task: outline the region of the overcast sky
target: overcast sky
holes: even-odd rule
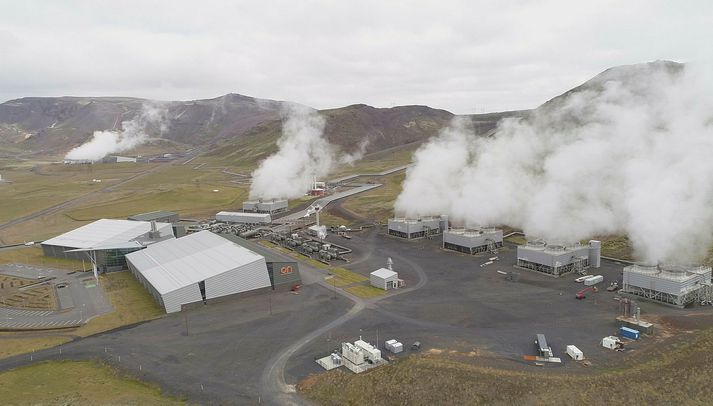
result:
[[[686,62],[709,59],[713,34],[713,1],[461,1],[249,1],[168,1],[164,2],[94,1],[30,1],[0,0],[0,101],[26,96],[94,95],[132,96],[168,100],[210,98],[231,92],[258,97],[294,101],[322,109],[360,103],[383,107],[407,104],[423,104],[462,113],[532,108],[612,66],[664,59]]]

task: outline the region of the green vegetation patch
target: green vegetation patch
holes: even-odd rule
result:
[[[114,369],[100,363],[84,361],[52,361],[15,369],[0,374],[0,398],[4,405],[130,405],[184,405],[183,401],[162,395],[159,388],[121,375]]]

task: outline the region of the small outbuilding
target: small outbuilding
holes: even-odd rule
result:
[[[401,286],[400,281],[398,277],[398,273],[385,268],[381,268],[377,270],[370,273],[370,281],[371,285],[377,288],[385,290],[396,289]]]

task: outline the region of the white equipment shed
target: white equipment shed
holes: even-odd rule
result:
[[[372,286],[382,289],[386,290],[393,289],[400,287],[400,282],[398,277],[398,273],[385,268],[381,268],[377,270],[370,273],[370,282]]]
[[[264,257],[250,250],[208,231],[202,231],[187,236],[154,244],[143,250],[132,253],[126,256],[129,269],[163,307],[167,313],[179,312],[183,305],[235,294],[262,289],[271,289],[271,283]]]

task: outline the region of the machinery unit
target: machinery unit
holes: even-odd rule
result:
[[[549,243],[539,240],[529,240],[526,244],[517,246],[517,267],[520,268],[539,272],[556,277],[573,272],[580,273],[584,273],[589,267],[598,267],[600,264],[601,242],[593,240],[587,245],[582,245],[578,243],[570,244],[561,244]]]
[[[258,213],[236,212],[231,212],[224,211],[217,213],[215,217],[217,221],[220,221],[230,223],[253,224],[270,224],[272,220],[270,214],[266,213]]]
[[[679,307],[683,307],[696,302],[702,302],[711,300],[712,293],[711,282],[711,267],[703,266],[661,265],[656,266],[638,265],[624,267],[622,288],[620,292],[641,297],[650,300]]]
[[[288,206],[288,200],[284,199],[274,199],[270,200],[257,200],[247,201],[243,202],[242,207],[243,211],[246,212],[265,213],[272,214],[281,212],[287,210]]]
[[[460,229],[452,228],[443,232],[443,248],[465,253],[470,254],[475,254],[483,252],[494,252],[503,245],[503,234],[502,230],[494,228],[466,229]]]
[[[388,224],[388,234],[394,236],[407,239],[416,239],[440,234],[444,231],[443,227],[447,226],[447,218],[443,221],[438,217],[422,217],[415,219],[399,218],[389,219]]]
[[[623,350],[624,346],[620,339],[618,337],[614,336],[607,336],[602,339],[601,343],[604,348],[606,348],[614,350]]]
[[[553,353],[551,347],[549,347],[545,338],[544,334],[536,334],[535,339],[535,344],[537,348],[539,356],[544,357],[553,357]]]
[[[342,355],[343,364],[354,373],[359,373],[383,364],[388,362],[381,357],[381,351],[370,344],[364,341],[361,338],[352,344],[347,342],[342,343]]]
[[[403,352],[403,344],[394,339],[392,339],[385,342],[385,348],[390,351],[390,352],[395,354]]]

